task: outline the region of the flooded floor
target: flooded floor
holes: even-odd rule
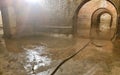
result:
[[[60,38],[44,36],[40,36],[38,37],[23,38],[17,39],[6,39],[0,38],[0,75],[50,75],[61,62],[70,56],[74,54],[79,50],[85,46],[90,40],[89,39],[79,38]],[[120,75],[120,45],[120,41],[119,39],[113,42],[104,40],[98,40],[92,41],[80,52],[75,56],[66,62],[58,69],[54,75]]]

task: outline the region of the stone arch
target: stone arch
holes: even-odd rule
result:
[[[95,11],[94,12],[92,15],[91,22],[91,28],[93,26],[95,21],[93,20],[99,20],[101,15],[105,13],[106,13],[110,14],[112,18],[111,21],[111,26],[112,24],[113,18],[113,14],[108,10],[104,8],[100,8]]]
[[[85,3],[89,2],[91,0],[86,0],[82,1],[76,10],[74,15],[73,18],[73,35],[76,36],[77,36],[77,23],[78,15],[79,11]]]
[[[116,7],[111,1],[107,0],[85,0],[84,2],[83,0],[83,4],[82,2],[76,11],[73,20],[74,18],[74,25],[73,26],[74,34],[78,36],[85,37],[90,37],[91,20],[92,16],[92,15],[97,9],[102,8],[109,10],[111,13],[114,13],[113,19],[114,17],[113,21],[114,21],[116,26],[113,28],[116,28],[117,24],[117,8]]]
[[[100,8],[96,10],[95,12],[92,14],[92,18],[91,18],[91,30],[90,30],[90,36],[93,39],[94,38],[95,39],[95,38],[98,39],[99,38],[99,39],[111,39],[114,36],[115,30],[112,30],[112,29],[116,29],[114,27],[116,27],[116,25],[113,23],[114,20],[113,20],[113,13],[112,13],[108,10],[104,8]],[[101,17],[103,14],[107,14],[110,15],[111,18],[110,18],[110,24],[109,24],[110,29],[109,29],[109,33],[105,35],[108,35],[108,37],[105,37],[104,36],[100,38],[99,36],[101,35],[99,35],[100,34],[100,32],[103,32],[100,30],[100,24],[99,23],[100,23],[100,19],[101,19]],[[107,17],[106,19],[108,19]],[[115,25],[115,26],[114,25]],[[109,35],[108,34],[109,34]]]

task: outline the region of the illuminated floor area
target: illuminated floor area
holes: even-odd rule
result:
[[[11,40],[7,39],[2,39],[1,37],[0,46],[0,75],[50,75],[53,71],[63,60],[71,55],[72,55],[78,50],[88,43],[89,39],[78,38],[76,39],[68,38],[70,39],[64,38],[60,38],[41,36],[43,37],[30,38],[12,39]],[[119,48],[120,50],[119,44],[120,46],[120,40],[117,40],[117,41],[113,43],[110,41],[101,40],[99,41],[95,41],[91,43],[82,51],[74,57],[72,58],[61,66],[55,74],[56,75],[120,75],[120,53]]]

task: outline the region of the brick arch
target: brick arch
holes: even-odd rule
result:
[[[110,2],[112,1],[106,0],[104,1],[106,2],[101,2],[101,0],[85,0],[78,8],[79,8],[79,12],[77,8],[76,12],[74,18],[74,27],[73,25],[74,30],[74,34],[78,36],[85,37],[90,37],[90,33],[91,23],[92,15],[97,9],[102,8],[109,10],[111,13],[114,13],[113,16],[114,19],[113,20],[114,24],[117,25],[117,10],[114,4],[112,3]],[[115,28],[116,28],[116,26],[112,27]],[[104,4],[105,3],[107,4]]]
[[[101,36],[101,37],[99,37],[100,36],[100,30],[99,30],[100,29],[100,24],[99,23],[100,23],[100,17],[105,13],[109,14],[111,16],[110,25],[109,26],[110,26],[110,29],[115,29],[113,28],[114,27],[113,25],[115,24],[113,24],[113,13],[111,13],[110,11],[104,8],[100,8],[96,10],[92,15],[92,18],[91,18],[91,30],[90,30],[90,36],[92,40],[94,38],[95,39],[95,37],[98,37],[96,39],[111,39],[114,35],[115,32],[114,30],[112,31],[112,30],[109,30],[109,33],[105,35],[108,35],[107,37],[106,36]],[[116,26],[115,26],[116,27]],[[109,34],[109,35],[108,34]]]
[[[94,12],[92,15],[91,22],[91,27],[96,26],[96,25],[100,20],[100,16],[105,13],[109,13],[107,14],[111,15],[112,19],[111,20],[110,26],[112,26],[113,17],[113,13],[112,13],[108,10],[104,8],[100,8],[95,11]]]
[[[79,12],[79,11],[85,3],[89,2],[91,0],[86,0],[82,1],[76,10],[74,15],[73,18],[73,35],[76,36],[77,36],[77,22],[78,16],[77,16]]]

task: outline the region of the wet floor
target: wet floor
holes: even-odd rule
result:
[[[55,69],[62,61],[75,53],[85,45],[89,42],[89,39],[79,38],[60,38],[56,37],[40,36],[36,36],[36,37],[13,39],[6,39],[0,38],[0,75],[50,75]],[[113,42],[105,40],[96,40],[89,43],[87,47],[75,56],[62,65],[56,72],[55,75],[120,75],[120,45],[120,41],[119,39]]]

